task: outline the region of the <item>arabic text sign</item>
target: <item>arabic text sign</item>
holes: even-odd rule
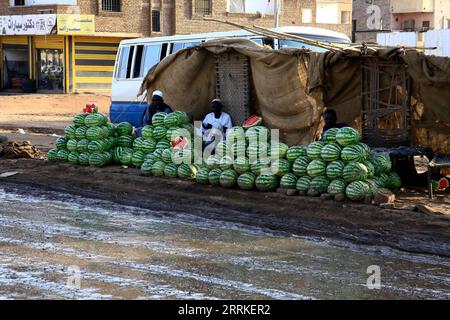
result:
[[[20,15],[4,16],[0,16],[0,35],[49,35],[56,24],[56,14],[41,14],[39,15]]]
[[[95,15],[87,15],[65,14],[58,14],[57,19],[58,30],[58,34],[63,35],[90,35],[95,33]]]

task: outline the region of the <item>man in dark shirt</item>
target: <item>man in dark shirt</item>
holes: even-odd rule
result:
[[[327,131],[332,128],[338,128],[349,127],[349,125],[345,123],[337,123],[338,118],[337,117],[336,111],[332,109],[328,109],[324,112],[323,116],[325,124],[322,135]]]
[[[153,124],[152,123],[152,119],[155,114],[159,112],[169,113],[173,112],[172,108],[164,102],[164,97],[162,92],[160,91],[154,91],[152,95],[152,101],[151,103],[144,113],[142,120],[142,125],[140,128],[136,128],[136,130],[137,136],[141,136],[141,131],[144,126]]]

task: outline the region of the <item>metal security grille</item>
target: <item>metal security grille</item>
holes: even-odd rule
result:
[[[154,10],[152,10],[152,31],[155,32],[159,32],[161,31],[160,16],[160,11]]]
[[[212,5],[211,4],[211,0],[195,0],[195,13],[201,15],[211,15],[211,9]]]
[[[120,12],[121,10],[120,0],[102,0],[102,11],[116,12]]]

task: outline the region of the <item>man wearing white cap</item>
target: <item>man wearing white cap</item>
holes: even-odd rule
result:
[[[171,113],[173,112],[172,108],[168,105],[164,103],[164,96],[162,92],[158,90],[157,90],[153,92],[152,97],[152,101],[148,108],[146,110],[143,117],[142,122],[142,127],[153,124],[152,123],[152,119],[154,115],[155,114],[159,112]],[[139,137],[142,128],[137,128],[137,133]]]
[[[203,121],[203,128],[204,134],[206,131],[205,144],[211,144],[217,137],[221,135],[224,141],[226,137],[226,131],[232,127],[232,121],[230,115],[227,113],[222,111],[223,106],[223,102],[219,99],[215,99],[211,102],[212,112],[207,114]]]

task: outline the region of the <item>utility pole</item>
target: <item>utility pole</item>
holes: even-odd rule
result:
[[[280,16],[281,0],[274,0],[274,4],[275,18],[275,28],[278,28],[280,23]]]

